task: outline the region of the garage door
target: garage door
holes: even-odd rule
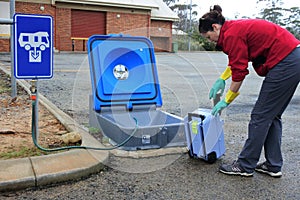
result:
[[[77,10],[72,10],[71,15],[71,37],[74,38],[87,38],[95,34],[105,34],[106,32],[106,13],[104,12],[89,11]]]

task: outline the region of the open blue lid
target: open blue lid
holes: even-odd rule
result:
[[[124,105],[127,109],[131,109],[135,105],[155,105],[158,107],[162,106],[162,101],[155,59],[153,44],[148,38],[119,35],[92,35],[88,41],[88,53],[92,86],[94,109],[97,111],[101,110],[101,107],[108,106],[119,106]]]

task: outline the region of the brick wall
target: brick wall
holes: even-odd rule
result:
[[[56,11],[56,26],[57,30],[55,33],[56,37],[55,38],[57,45],[57,49],[61,51],[71,51],[72,49],[71,30],[71,9],[63,8],[57,8]]]
[[[172,47],[172,22],[168,21],[163,21],[151,20],[150,35],[150,37],[152,41],[155,45],[155,50],[158,51],[165,51],[170,52]]]
[[[53,5],[47,4],[32,3],[24,2],[16,2],[15,5],[15,11],[16,13],[33,14],[39,14],[50,15],[54,17],[55,15],[55,7],[51,6]],[[45,8],[42,11],[41,7]]]
[[[150,15],[142,14],[121,13],[113,12],[107,12],[107,26],[106,24],[107,31],[106,29],[107,34],[120,34],[118,33],[128,34],[134,36],[142,36],[149,37],[149,33]]]
[[[0,52],[10,52],[10,39],[0,39]]]

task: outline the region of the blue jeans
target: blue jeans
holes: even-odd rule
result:
[[[300,81],[300,48],[298,47],[289,54],[288,56],[269,71],[263,82],[257,102],[256,102],[251,114],[251,118],[248,127],[248,137],[240,154],[237,161],[244,170],[248,172],[253,172],[261,155],[262,147],[264,147],[266,161],[270,170],[280,171],[283,164],[283,161],[281,151],[281,145],[282,129],[281,116],[288,105]]]

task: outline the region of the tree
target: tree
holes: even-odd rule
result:
[[[264,19],[272,22],[282,26],[285,24],[282,22],[283,14],[284,8],[283,10],[280,6],[283,4],[282,0],[258,0],[258,2],[256,3],[262,2],[266,2],[266,8],[262,9],[262,10],[260,13],[261,17]]]
[[[284,27],[293,34],[299,39],[300,37],[300,8],[298,7],[293,7],[289,9],[283,8],[282,7],[283,3],[282,0],[258,0],[257,3],[266,3],[265,8],[260,12],[261,18],[272,22]]]
[[[176,12],[179,18],[179,21],[174,22],[174,25],[180,30],[182,30],[186,32],[190,32],[195,24],[197,24],[197,20],[196,18],[198,14],[196,11],[193,11],[193,8],[197,6],[196,4],[191,5],[189,4],[174,4],[169,7],[175,12]]]
[[[175,4],[173,3],[180,1],[178,0],[163,0],[163,2],[165,2],[167,6],[170,6],[170,4]]]
[[[300,11],[299,7],[292,7],[290,10],[290,15],[285,19],[286,25],[287,30],[289,30],[292,34],[296,35],[294,36],[300,40]]]

